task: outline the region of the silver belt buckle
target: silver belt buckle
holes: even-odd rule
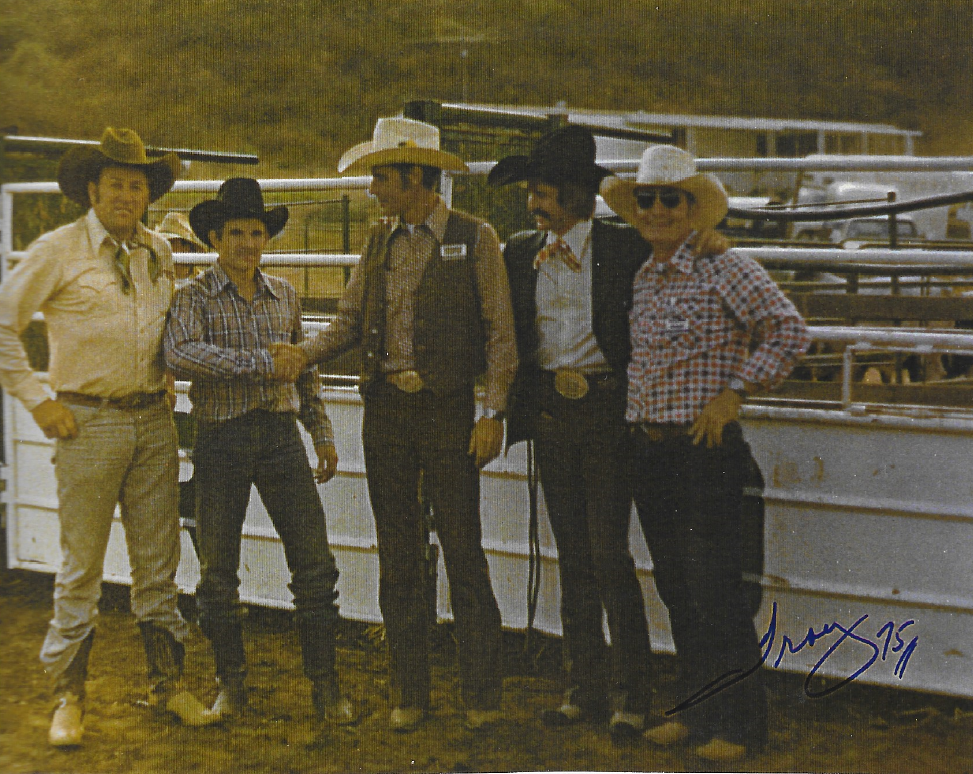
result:
[[[424,385],[421,377],[416,370],[409,370],[388,374],[386,378],[399,390],[409,394],[413,394],[418,392],[423,389]]]
[[[556,392],[563,397],[568,399],[575,400],[585,397],[589,390],[589,384],[582,372],[571,369],[557,369],[554,375],[554,387]]]

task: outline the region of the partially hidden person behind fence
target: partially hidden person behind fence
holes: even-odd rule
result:
[[[448,207],[435,190],[442,171],[467,171],[464,161],[441,149],[436,126],[400,117],[378,120],[371,140],[353,147],[339,161],[339,172],[372,174],[369,191],[378,201],[386,218],[372,230],[330,327],[302,345],[309,362],[320,363],[358,344],[361,348],[360,387],[364,405],[362,436],[369,495],[376,526],[380,568],[379,601],[389,645],[391,681],[391,728],[403,732],[416,728],[430,709],[429,631],[434,613],[426,570],[426,526],[419,495],[429,502],[448,577],[468,726],[480,730],[501,720],[501,620],[481,540],[479,470],[502,451],[505,400],[517,363],[507,279],[495,230],[486,222]],[[473,383],[485,374],[485,411],[477,420]]]
[[[132,570],[131,607],[142,632],[154,705],[173,711],[188,725],[204,725],[216,720],[181,684],[186,639],[191,632],[177,609],[176,572],[180,557],[180,528],[178,518],[178,443],[162,349],[162,334],[175,280],[171,252],[166,241],[140,223],[149,205],[170,190],[181,165],[174,153],[150,161],[139,137],[133,130],[106,128],[99,144],[70,149],[58,166],[58,183],[65,196],[89,209],[81,219],[39,237],[0,288],[0,380],[9,394],[23,402],[47,437],[54,439],[62,563],[55,580],[53,617],[41,650],[41,660],[53,680],[57,704],[48,739],[53,746],[81,744],[86,677],[101,589],[104,562],[115,510],[118,503]],[[31,367],[19,337],[37,311],[43,312],[50,350],[49,390]]]
[[[675,706],[666,708],[665,720],[644,733],[649,741],[662,746],[690,743],[701,758],[723,762],[737,760],[766,743],[767,701],[760,674],[761,656],[750,603],[743,586],[741,513],[750,452],[737,417],[748,394],[775,386],[787,375],[810,342],[806,326],[794,307],[758,263],[731,250],[712,256],[694,256],[688,247],[696,232],[715,226],[727,214],[728,196],[716,176],[697,172],[693,155],[674,146],[651,146],[642,156],[635,181],[605,178],[600,189],[609,207],[638,229],[653,251],[636,275],[630,316],[632,345],[626,414],[634,439],[633,492],[638,515],[653,561],[655,584],[668,610],[680,675]]]
[[[597,165],[595,136],[585,127],[569,125],[545,134],[526,155],[513,155],[500,160],[487,177],[492,186],[527,182],[527,208],[538,227],[510,237],[504,253],[510,283],[520,363],[508,405],[508,445],[529,439],[533,444],[547,511],[558,552],[566,690],[558,707],[543,711],[544,724],[556,727],[607,719],[611,738],[621,743],[642,733],[652,694],[649,634],[641,589],[629,545],[632,500],[629,482],[630,438],[624,418],[629,351],[628,315],[634,274],[648,256],[649,247],[633,227],[594,217],[599,184],[609,171]],[[706,249],[723,251],[726,241],[711,232],[702,240]],[[605,642],[603,615],[607,617],[611,648]]]
[[[246,664],[239,604],[241,541],[252,485],[256,489],[282,542],[289,571],[304,671],[311,684],[311,703],[317,718],[329,723],[349,725],[358,719],[357,709],[340,691],[336,662],[338,568],[328,542],[325,515],[316,484],[332,479],[338,463],[331,424],[320,396],[317,372],[294,369],[285,349],[275,354],[274,344],[298,344],[303,338],[301,307],[295,290],[287,281],[265,274],[258,268],[265,247],[284,227],[289,216],[286,206],[266,208],[258,182],[246,177],[224,181],[215,199],[203,201],[192,209],[188,218],[196,235],[218,253],[217,263],[175,293],[165,336],[165,359],[175,375],[192,380],[189,394],[197,430],[193,452],[197,535],[201,574],[196,593],[200,625],[213,647],[219,691],[212,713],[222,718],[240,714],[247,705]],[[313,471],[297,423],[299,419],[310,435],[318,459]]]
[[[209,249],[203,241],[196,236],[193,232],[186,213],[178,211],[169,211],[155,229],[158,234],[167,240],[173,253],[205,253]],[[182,263],[174,263],[176,286],[180,287],[193,277],[193,266]]]

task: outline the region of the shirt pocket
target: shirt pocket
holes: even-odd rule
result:
[[[77,277],[69,292],[61,295],[58,299],[58,306],[65,311],[81,313],[94,317],[115,315],[118,311],[122,293],[120,281],[116,274],[103,271],[87,271]]]

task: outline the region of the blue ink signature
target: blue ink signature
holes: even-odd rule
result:
[[[910,619],[897,625],[892,620],[885,623],[876,631],[874,640],[865,635],[869,631],[864,625],[869,616],[865,614],[848,626],[833,622],[825,625],[817,632],[812,626],[797,644],[789,635],[782,635],[778,646],[777,622],[778,604],[774,601],[769,626],[759,642],[762,652],[759,661],[750,668],[730,670],[673,708],[666,711],[666,715],[675,714],[698,704],[727,689],[752,675],[766,663],[777,645],[777,656],[773,663],[774,668],[779,666],[787,654],[796,654],[837,633],[837,637],[811,669],[804,682],[804,694],[810,698],[822,698],[852,682],[867,671],[879,660],[886,662],[898,654],[893,673],[900,680],[904,677],[909,661],[917,646],[920,637],[915,636],[907,643],[903,636],[908,638],[911,633],[904,631],[916,623]],[[868,658],[851,674],[840,681],[821,690],[812,690],[811,681],[831,656],[846,642],[858,643],[867,649]]]

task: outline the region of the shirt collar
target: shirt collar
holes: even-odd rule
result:
[[[217,262],[213,264],[210,285],[208,289],[210,295],[214,296],[224,291],[230,285],[237,289],[235,284],[229,277],[221,265]],[[254,298],[256,298],[264,291],[268,292],[274,299],[279,297],[260,269],[258,268],[255,273],[255,291]]]
[[[694,229],[680,246],[672,257],[665,264],[653,263],[654,271],[661,272],[671,267],[673,270],[682,272],[684,274],[691,274],[695,263],[695,257],[692,251],[692,242],[697,233]]]
[[[417,227],[424,226],[429,230],[441,245],[445,235],[449,212],[442,197],[436,194],[436,202],[430,214],[421,225],[419,223]],[[408,225],[399,218],[396,223],[394,231],[401,229],[405,231],[410,231]]]
[[[86,217],[86,223],[91,249],[96,255],[107,238],[116,247],[119,243],[106,229],[96,214],[93,208],[89,208]],[[134,238],[128,242],[130,247],[138,244],[151,245],[150,239],[145,238],[147,230],[142,223],[137,223]]]
[[[559,238],[569,246],[576,257],[583,263],[585,259],[584,253],[589,252],[586,248],[590,243],[589,239],[592,231],[592,219],[587,219],[578,222],[562,236]],[[558,235],[551,231],[547,232],[546,244],[550,244],[558,239]]]

